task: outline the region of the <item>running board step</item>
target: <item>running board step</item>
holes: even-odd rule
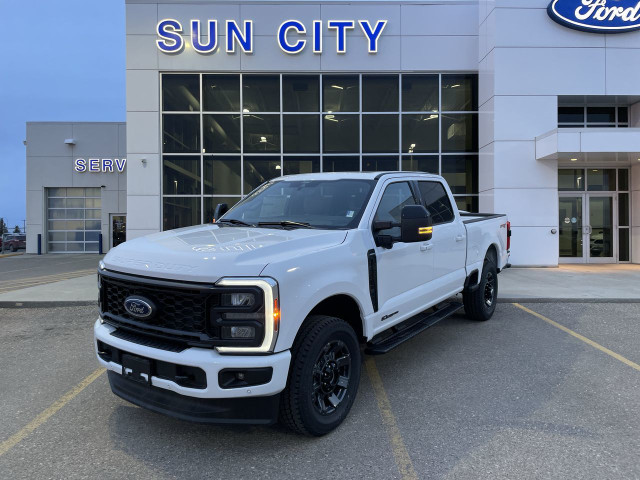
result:
[[[458,302],[453,302],[438,305],[435,311],[428,313],[421,313],[389,329],[392,333],[390,335],[385,332],[381,333],[382,338],[378,339],[374,338],[367,345],[364,353],[372,355],[379,355],[384,354],[439,322],[447,318],[455,313],[463,307],[463,304]]]

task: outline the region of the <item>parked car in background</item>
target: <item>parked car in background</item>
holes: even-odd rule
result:
[[[11,252],[15,252],[19,249],[26,249],[26,234],[15,234],[13,235],[9,235],[5,236],[5,242],[3,246],[5,250],[10,250]]]

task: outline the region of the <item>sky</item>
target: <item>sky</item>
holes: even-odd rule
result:
[[[26,152],[24,144],[27,121],[125,121],[125,0],[0,0],[0,17],[3,21],[0,54],[0,215],[12,229],[15,224],[22,227],[26,214]]]

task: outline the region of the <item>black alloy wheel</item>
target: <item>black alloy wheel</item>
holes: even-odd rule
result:
[[[313,371],[313,402],[314,406],[321,415],[327,415],[333,413],[344,399],[348,390],[351,365],[351,354],[346,344],[338,339],[327,343],[322,350],[316,361]]]
[[[280,414],[281,422],[296,432],[307,435],[320,436],[328,433],[339,426],[347,416],[353,404],[358,389],[361,371],[361,354],[358,339],[351,325],[342,319],[323,315],[312,315],[307,318],[299,330],[291,350],[291,362],[287,384],[281,395]]]

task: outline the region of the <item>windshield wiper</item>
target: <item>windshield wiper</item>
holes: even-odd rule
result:
[[[219,220],[215,223],[228,223],[234,225],[246,226],[251,227],[255,227],[255,225],[236,219],[224,219],[224,218]]]
[[[276,226],[289,227],[310,228],[316,228],[305,222],[298,222],[287,220],[281,221],[258,222],[257,226]]]

